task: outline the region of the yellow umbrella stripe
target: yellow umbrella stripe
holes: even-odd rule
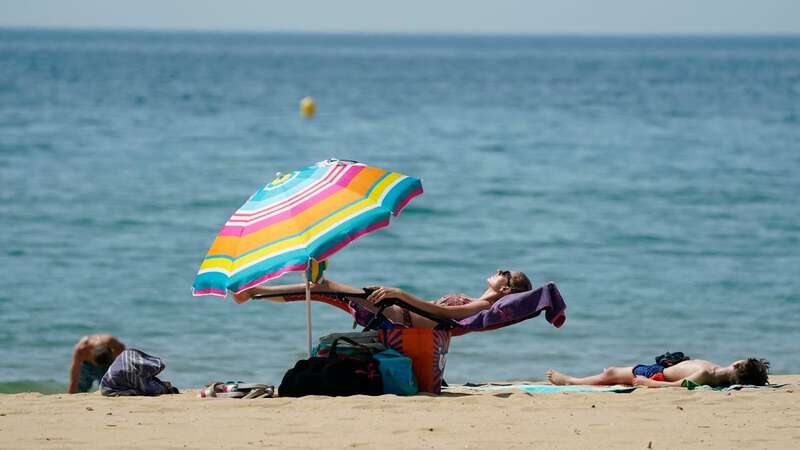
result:
[[[208,255],[225,255],[233,259],[258,249],[268,243],[277,241],[280,237],[289,237],[299,234],[323,218],[361,199],[364,195],[347,189],[343,189],[333,195],[327,197],[306,210],[279,221],[266,218],[259,222],[268,224],[266,226],[260,227],[258,222],[244,226],[240,235],[220,235],[216,238],[209,251]]]

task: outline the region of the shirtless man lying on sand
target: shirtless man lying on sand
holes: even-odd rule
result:
[[[699,385],[722,386],[729,386],[733,384],[754,385],[765,385],[768,380],[768,373],[769,363],[766,359],[756,358],[749,358],[745,360],[734,361],[731,365],[724,367],[708,361],[697,359],[689,359],[668,367],[662,366],[658,364],[648,365],[641,364],[633,367],[609,367],[599,374],[581,378],[572,377],[553,370],[547,370],[547,378],[553,385],[608,385],[621,384],[652,387],[681,386],[686,379]]]

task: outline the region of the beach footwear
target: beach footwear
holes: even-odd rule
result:
[[[274,396],[274,386],[263,384],[230,382],[226,383],[220,382],[213,382],[204,386],[199,393],[199,398],[253,398],[270,397]]]
[[[249,399],[258,398],[264,396],[265,393],[266,395],[266,389],[260,387],[258,388],[251,389],[244,397],[241,397],[245,399]]]
[[[232,382],[225,383],[221,382],[213,382],[206,385],[200,390],[199,395],[200,398],[216,397],[223,398],[239,398],[244,396],[247,392],[239,392],[238,385]]]
[[[215,397],[218,398],[241,398],[245,397],[246,393],[244,392],[236,391],[232,391],[234,392],[227,392],[217,393]]]
[[[201,398],[216,397],[217,391],[222,392],[221,386],[225,384],[221,382],[213,382],[204,386],[200,389],[199,393],[199,397]]]
[[[240,390],[248,390],[250,391],[242,398],[246,399],[261,398],[270,398],[274,396],[275,390],[274,385],[259,384],[240,384],[239,387]]]

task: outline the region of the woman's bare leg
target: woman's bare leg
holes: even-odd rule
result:
[[[298,283],[296,284],[274,285],[257,285],[233,295],[234,300],[240,303],[248,300],[258,295],[273,296],[300,292],[305,290],[305,283]],[[360,294],[364,292],[363,289],[336,282],[331,280],[324,280],[319,283],[311,283],[311,292],[332,292]]]
[[[274,285],[258,285],[241,292],[233,295],[234,300],[239,303],[246,301],[258,295],[277,296],[285,294],[301,292],[305,290],[305,284],[301,283],[296,284]],[[320,283],[311,283],[311,292],[333,292],[349,294],[364,294],[364,289],[355,287],[334,281],[329,279],[325,279]],[[384,311],[384,315],[393,322],[398,323],[404,323],[404,311],[401,307],[395,305],[387,307]],[[417,314],[411,312],[412,326],[422,328],[434,328],[437,323]],[[377,312],[377,308],[369,300],[354,297],[350,300],[357,303],[373,313]]]
[[[355,287],[341,283],[331,280],[325,279],[319,284],[313,286],[319,286],[319,291],[329,291],[341,293],[358,294],[364,293],[364,290],[361,288]]]
[[[547,377],[550,382],[555,385],[602,385],[625,384],[632,385],[634,376],[632,371],[634,367],[610,367],[605,369],[602,373],[586,377],[579,378],[566,375],[551,369],[547,371]]]

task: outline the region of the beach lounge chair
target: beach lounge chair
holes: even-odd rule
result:
[[[413,369],[421,391],[436,394],[440,392],[450,338],[473,332],[484,332],[508,326],[538,316],[543,312],[547,321],[557,328],[562,326],[566,319],[566,305],[555,283],[551,282],[531,291],[506,295],[489,308],[474,315],[458,321],[436,317],[397,299],[385,299],[376,305],[377,311],[369,310],[353,300],[366,298],[369,294],[345,294],[337,292],[311,292],[311,300],[329,304],[346,312],[354,318],[355,324],[362,326],[366,330],[379,330],[384,344],[412,358]],[[398,305],[438,323],[433,329],[409,328],[391,321],[381,313],[389,305]],[[305,291],[271,296],[258,295],[253,298],[281,302],[305,301]]]

